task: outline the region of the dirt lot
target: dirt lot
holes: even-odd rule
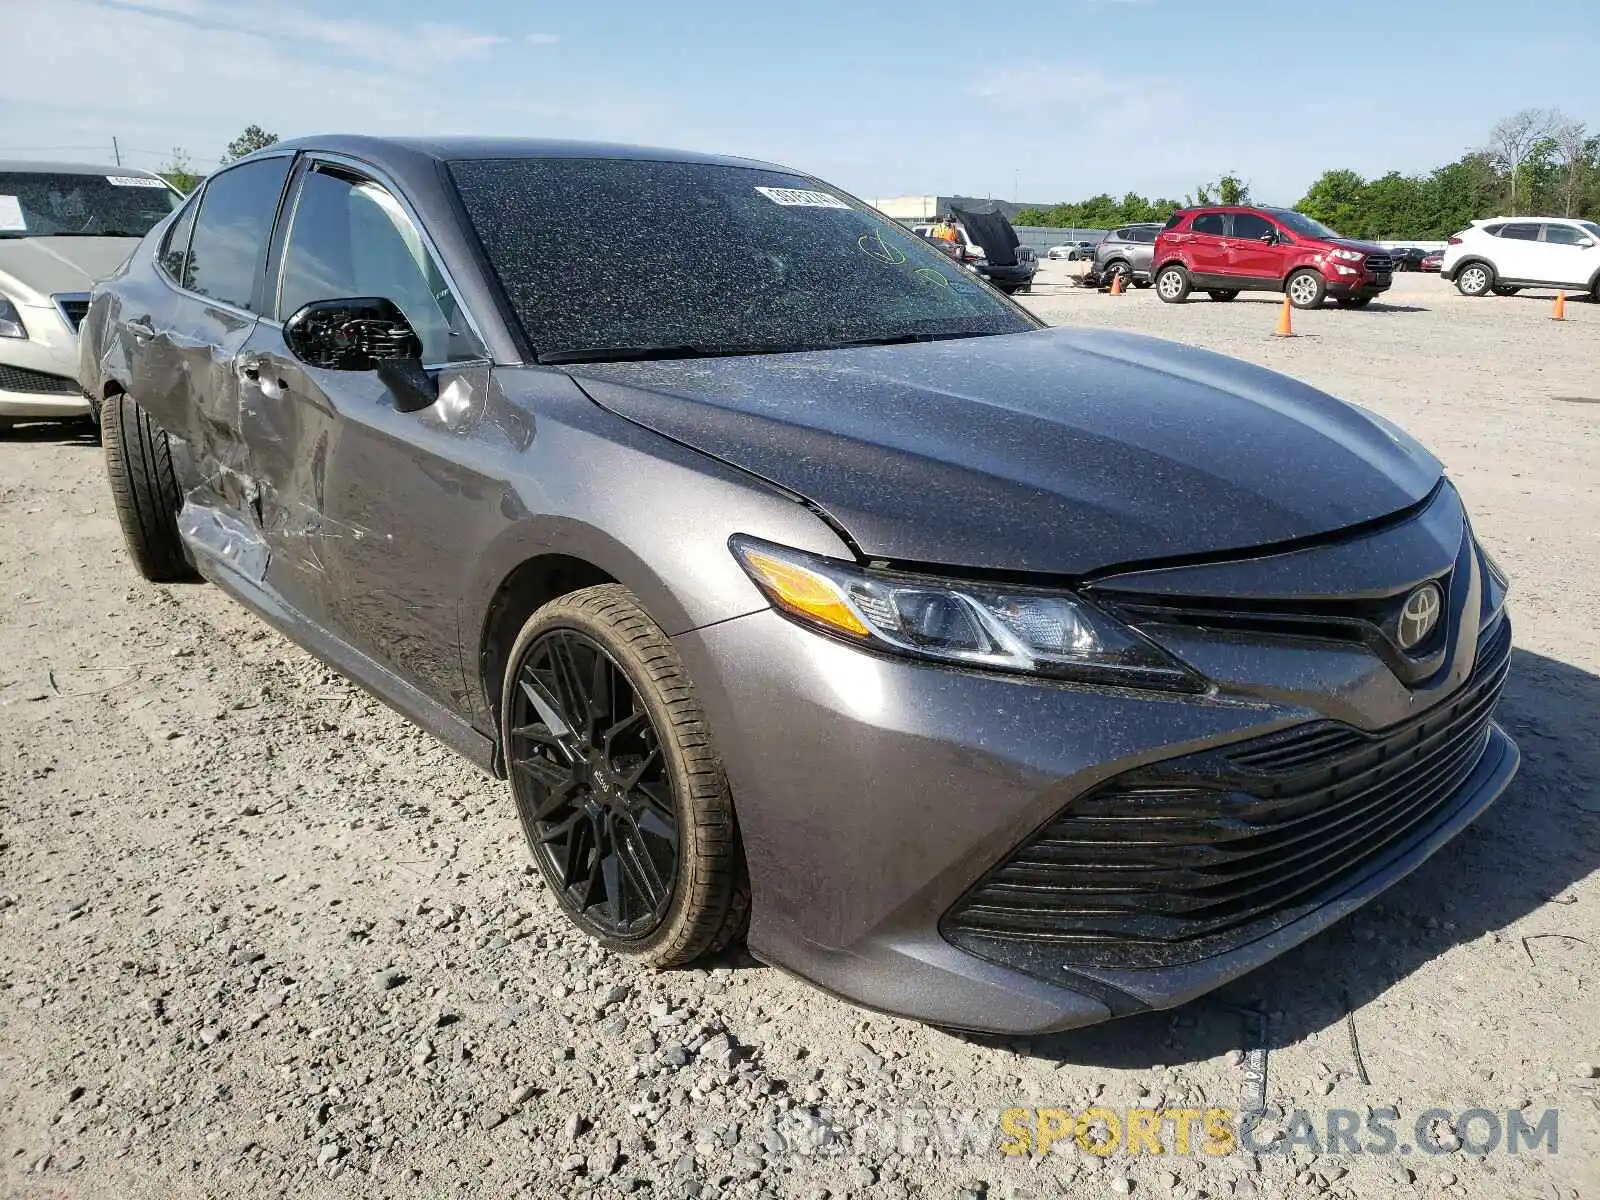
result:
[[[1518,652],[1501,715],[1526,754],[1519,782],[1474,828],[1374,906],[1221,993],[1180,1010],[1033,1042],[985,1043],[857,1011],[736,954],[707,970],[648,975],[591,950],[566,928],[530,870],[507,794],[205,586],[155,587],[137,581],[122,552],[97,447],[75,431],[42,427],[0,441],[0,1162],[0,1196],[17,1197],[724,1195],[821,1197],[1378,1196],[1570,1197],[1600,1193],[1600,1010],[1594,964],[1600,933],[1600,634],[1600,304],[1572,302],[1564,325],[1548,321],[1548,295],[1466,302],[1436,279],[1406,276],[1385,304],[1296,315],[1297,339],[1274,340],[1272,299],[1165,306],[1146,290],[1115,299],[1070,287],[1052,263],[1028,303],[1052,321],[1115,325],[1219,349],[1285,370],[1383,413],[1432,445],[1469,501],[1484,539],[1513,577]],[[1402,1144],[1428,1109],[1558,1114],[1559,1152],[1331,1155],[1296,1137],[1295,1153],[1094,1158],[1063,1140],[1048,1157],[1005,1156],[995,1114],[1007,1108],[1238,1106],[1253,1059],[1243,1006],[1264,1013],[1268,1098],[1326,1128],[1328,1111],[1396,1106]],[[949,1130],[973,1113],[974,1141],[953,1150]],[[935,1116],[913,1127],[903,1111],[924,1106]]]

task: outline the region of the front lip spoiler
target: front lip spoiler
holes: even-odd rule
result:
[[[1311,913],[1244,946],[1210,958],[1166,968],[1126,971],[1077,968],[1064,972],[1060,985],[1072,989],[1075,977],[1098,984],[1097,995],[1109,987],[1129,999],[1127,1005],[1112,1003],[1115,1015],[1175,1007],[1196,998],[1260,966],[1310,938],[1367,903],[1411,873],[1481,815],[1506,790],[1518,771],[1521,759],[1519,748],[1496,722],[1490,722],[1490,735],[1477,765],[1460,790],[1458,803],[1444,811],[1424,833],[1380,862],[1361,880]]]

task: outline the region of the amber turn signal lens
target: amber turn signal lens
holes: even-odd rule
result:
[[[801,567],[753,550],[747,550],[742,558],[773,601],[791,612],[817,621],[839,631],[862,637],[869,636],[869,630],[846,603],[833,583],[824,577]]]

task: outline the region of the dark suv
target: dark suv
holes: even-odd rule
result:
[[[1209,206],[1176,212],[1156,239],[1153,258],[1156,289],[1163,302],[1180,303],[1196,288],[1206,291],[1214,301],[1231,301],[1243,290],[1283,291],[1297,308],[1318,308],[1330,296],[1342,307],[1361,308],[1390,287],[1395,263],[1387,251],[1374,244],[1347,239],[1299,212],[1276,208]]]
[[[1109,284],[1115,275],[1121,275],[1125,284],[1131,283],[1140,287],[1150,287],[1152,258],[1155,240],[1162,229],[1161,223],[1138,223],[1115,229],[1095,247],[1092,273],[1100,278],[1102,283]]]

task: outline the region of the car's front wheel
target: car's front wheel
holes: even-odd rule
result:
[[[1461,268],[1458,272],[1455,280],[1458,290],[1462,295],[1473,298],[1482,296],[1490,292],[1494,285],[1494,273],[1487,264],[1480,262],[1472,262]]]
[[[608,949],[658,968],[681,965],[721,948],[741,931],[749,909],[749,889],[729,788],[692,684],[673,644],[624,587],[610,583],[580,590],[546,604],[530,618],[513,646],[500,700],[505,762],[524,831],[541,874],[568,918]]]
[[[1179,265],[1172,265],[1162,269],[1155,278],[1155,286],[1160,300],[1169,303],[1181,303],[1187,299],[1192,289],[1191,279],[1186,269]]]
[[[1289,276],[1285,284],[1285,291],[1294,307],[1302,309],[1313,309],[1321,307],[1324,302],[1326,294],[1326,282],[1318,271],[1311,270],[1299,270]]]
[[[112,499],[130,557],[143,578],[157,583],[193,579],[196,574],[185,555],[176,517],[184,499],[174,471],[167,435],[129,394],[107,396],[102,406],[100,427]]]

